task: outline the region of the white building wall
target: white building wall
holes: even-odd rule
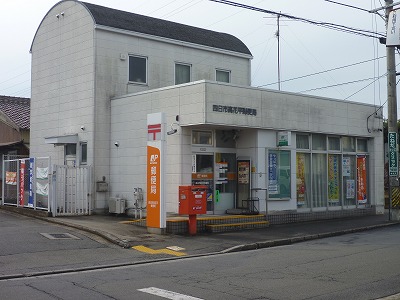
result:
[[[264,189],[252,195],[260,198],[260,211],[266,211],[267,165],[267,149],[276,149],[277,139],[276,132],[280,130],[292,130],[291,146],[282,147],[291,151],[291,186],[292,194],[290,200],[268,200],[268,211],[297,210],[296,195],[296,132],[321,133],[369,138],[370,170],[372,204],[383,202],[383,153],[381,148],[382,134],[377,131],[368,132],[365,119],[377,108],[371,105],[286,93],[280,93],[248,87],[242,87],[204,81],[200,81],[183,85],[170,87],[119,97],[112,100],[111,134],[114,140],[120,140],[120,147],[111,149],[111,175],[112,197],[116,194],[128,199],[133,199],[132,191],[134,187],[146,188],[146,114],[161,111],[166,113],[168,125],[175,122],[175,116],[179,115],[180,126],[178,133],[167,137],[167,157],[166,174],[167,212],[178,212],[178,186],[191,184],[191,130],[195,128],[213,128],[213,125],[228,126],[239,130],[237,144],[237,157],[250,157],[252,163],[252,187]],[[213,111],[213,104],[257,108],[257,116],[232,114]],[[379,122],[371,121],[370,128],[379,128]],[[334,115],[337,119],[337,124],[334,124]],[[326,126],[326,122],[331,122],[330,126]]]
[[[186,44],[169,43],[164,39],[152,37],[152,39],[148,39],[144,35],[138,36],[109,31],[101,29],[96,29],[96,56],[98,62],[96,68],[96,83],[112,97],[153,89],[175,85],[175,62],[183,63],[192,65],[192,81],[196,81],[204,79],[215,81],[216,69],[231,70],[231,83],[241,85],[250,85],[250,77],[251,73],[249,57],[238,56],[234,56],[228,53],[211,52],[209,48],[205,49],[191,47]],[[129,54],[142,56],[148,58],[148,84],[144,85],[142,84],[128,83],[128,76]]]
[[[180,116],[179,103],[190,102],[193,112],[189,116],[196,122],[200,122],[204,116],[204,85],[184,85],[175,87],[155,90],[131,95],[122,96],[116,99],[111,100],[111,108],[112,112],[111,127],[112,145],[115,141],[119,141],[119,147],[112,146],[111,151],[110,197],[117,196],[127,199],[129,208],[133,206],[133,187],[139,187],[146,191],[146,177],[147,113],[166,112],[167,126],[167,131],[170,130],[170,124],[176,122],[176,115]],[[176,134],[167,136],[167,145],[166,150],[167,156],[166,167],[166,195],[168,212],[177,212],[178,192],[178,186],[191,184],[191,130],[174,125],[179,130]]]
[[[79,4],[73,1],[63,1],[51,9],[40,24],[32,45],[32,85],[31,108],[31,156],[51,156],[53,163],[64,164],[63,148],[45,144],[45,137],[68,135],[78,133],[80,141],[88,141],[88,162],[93,163],[93,115],[94,67],[93,20],[86,10]],[[80,130],[80,126],[85,126],[85,131]]]

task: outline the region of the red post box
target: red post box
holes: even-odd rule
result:
[[[208,187],[200,185],[194,186],[179,186],[179,214],[185,214],[189,215],[198,214],[206,214],[207,196],[207,191]]]
[[[195,186],[179,186],[179,214],[185,214],[189,215],[189,233],[193,235],[197,233],[197,223],[196,214],[205,214],[207,210],[207,193],[208,187],[200,185]]]

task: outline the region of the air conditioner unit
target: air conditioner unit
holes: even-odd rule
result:
[[[126,200],[124,199],[113,197],[112,196],[109,200],[109,213],[121,214],[125,212],[126,202]]]

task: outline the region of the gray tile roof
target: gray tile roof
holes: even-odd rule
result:
[[[132,13],[96,5],[90,3],[82,2],[92,14],[96,24],[145,34],[172,39],[215,48],[251,55],[251,52],[243,42],[237,38],[229,34],[212,31],[155,18]]]
[[[30,129],[30,99],[26,98],[6,96],[0,95],[0,111],[2,112],[11,120],[21,129]]]

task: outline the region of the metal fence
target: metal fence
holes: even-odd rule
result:
[[[80,166],[76,167],[61,165],[57,165],[51,166],[51,161],[49,157],[43,157],[41,158],[7,159],[3,160],[2,204],[48,211],[54,216],[69,215],[86,215],[91,213],[91,166]]]
[[[8,205],[14,205],[18,207],[26,207],[50,211],[49,199],[50,199],[49,189],[50,159],[49,157],[43,157],[39,158],[7,159],[3,159],[3,171],[2,196],[3,204]]]
[[[83,166],[75,167],[63,165],[54,165],[54,171],[53,184],[54,190],[54,205],[53,216],[62,215],[85,215],[90,214],[91,210],[91,166]]]

